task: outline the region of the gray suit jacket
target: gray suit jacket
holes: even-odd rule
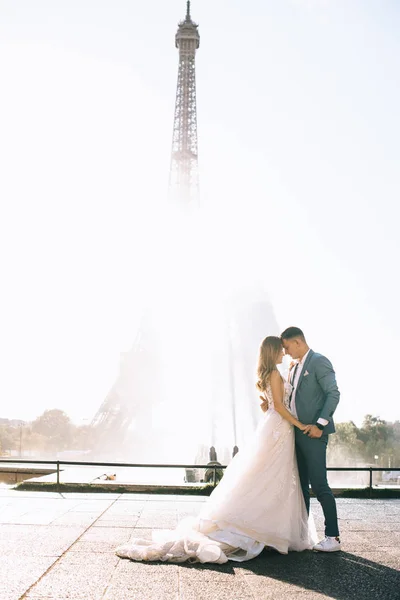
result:
[[[335,375],[332,365],[328,359],[322,355],[310,350],[302,370],[296,391],[295,400],[297,414],[300,421],[304,424],[315,424],[320,417],[330,422],[325,426],[324,433],[329,434],[335,432],[334,422],[332,417],[340,398],[340,393],[337,386]]]

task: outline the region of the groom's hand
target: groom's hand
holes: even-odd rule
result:
[[[313,438],[320,438],[324,432],[320,429],[315,425],[311,425],[307,433],[308,437]]]

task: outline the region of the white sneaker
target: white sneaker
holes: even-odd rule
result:
[[[341,543],[339,537],[334,537],[326,536],[325,538],[313,547],[313,550],[324,552],[335,552],[341,550]]]

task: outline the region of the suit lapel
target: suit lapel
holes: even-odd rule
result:
[[[310,350],[303,367],[302,371],[300,375],[300,379],[296,390],[296,394],[298,393],[300,388],[305,374],[308,366],[314,354],[314,351]]]

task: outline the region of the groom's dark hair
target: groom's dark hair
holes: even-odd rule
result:
[[[300,328],[296,327],[288,327],[281,335],[281,340],[287,339],[285,340],[292,339],[298,337],[302,338],[305,342],[305,337],[303,332]]]

